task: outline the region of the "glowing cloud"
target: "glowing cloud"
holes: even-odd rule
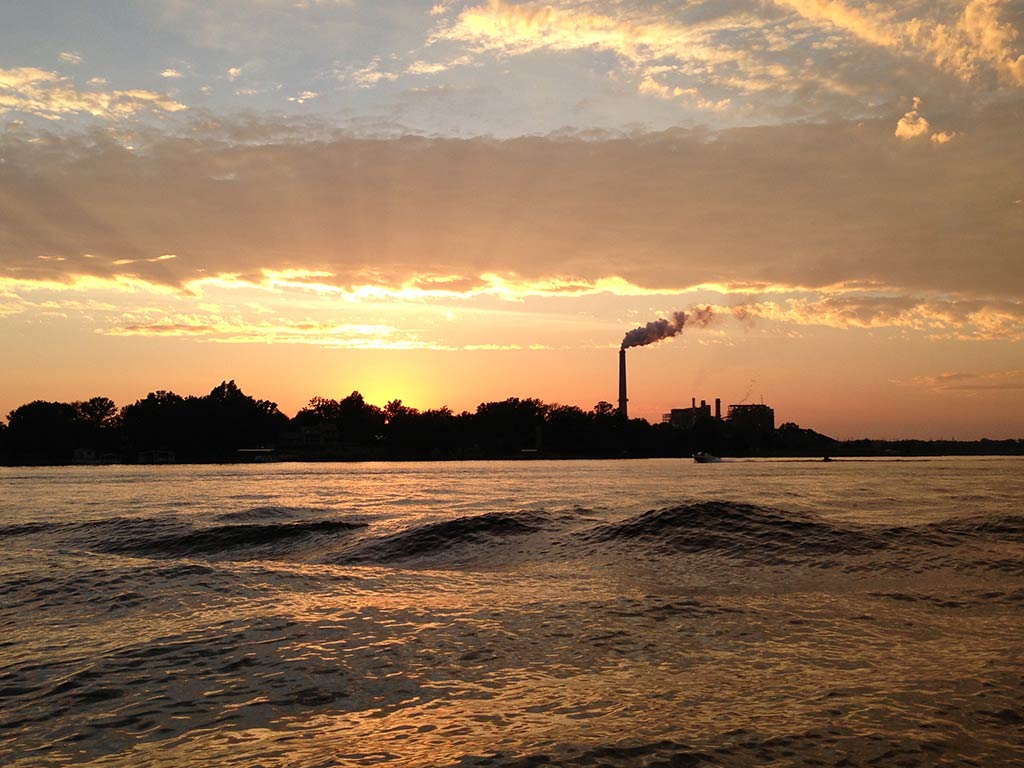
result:
[[[854,35],[860,39],[875,45],[884,46],[898,46],[901,42],[901,37],[896,26],[891,21],[891,12],[882,11],[875,4],[869,4],[863,9],[853,8],[838,0],[777,0],[778,4],[791,8],[810,21],[825,22]]]
[[[748,324],[759,318],[776,322],[846,329],[894,329],[921,332],[932,338],[951,338],[963,340],[1024,340],[1024,301],[992,301],[904,296],[881,296],[852,292],[835,295],[822,294],[737,305],[731,308],[735,318]]]
[[[147,90],[82,91],[75,88],[69,79],[55,72],[29,67],[0,70],[0,114],[14,111],[54,120],[60,119],[65,114],[86,113],[95,117],[110,118],[129,117],[141,111],[177,112],[188,108],[164,94]]]
[[[775,0],[778,4],[792,9],[809,21],[829,24],[873,45],[917,54],[929,58],[935,66],[966,81],[977,79],[985,69],[993,69],[1011,85],[1024,85],[1024,55],[1018,54],[1014,47],[1019,34],[1011,24],[1001,19],[1002,11],[1008,7],[1007,0],[970,0],[959,17],[949,21],[917,16],[901,21],[896,18],[902,8],[900,3],[884,6],[869,3],[861,8],[854,8],[838,0]]]
[[[507,55],[522,55],[541,50],[561,52],[596,50],[610,51],[627,64],[640,92],[666,98],[690,95],[704,108],[724,108],[729,101],[703,99],[689,86],[666,85],[655,78],[669,72],[686,78],[700,71],[714,84],[747,91],[763,90],[773,78],[777,85],[790,79],[790,70],[781,63],[766,63],[747,48],[716,41],[719,32],[758,25],[751,17],[739,15],[701,23],[678,24],[592,11],[578,5],[527,3],[514,4],[501,0],[492,0],[486,5],[472,6],[462,11],[454,24],[438,32],[433,40],[455,40],[470,43],[482,49]],[[673,61],[671,67],[664,65],[666,60]]]
[[[898,122],[895,131],[895,135],[902,139],[912,139],[927,135],[930,129],[930,125],[927,119],[920,115],[919,110],[921,101],[918,97],[914,97],[912,109],[906,113]]]

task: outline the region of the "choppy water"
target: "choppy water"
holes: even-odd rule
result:
[[[995,458],[915,461],[693,463],[677,461],[127,467],[0,469],[0,764],[11,766],[477,766],[1024,765],[1024,460]]]

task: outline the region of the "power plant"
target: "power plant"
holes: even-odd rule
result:
[[[765,432],[770,432],[775,429],[774,410],[763,403],[757,404],[729,404],[725,421],[741,429]],[[713,414],[711,405],[703,399],[697,404],[696,398],[691,398],[691,406],[687,408],[675,408],[662,416],[662,423],[668,424],[677,429],[690,429],[702,420],[711,420],[722,421],[722,398],[715,398]],[[623,420],[628,419],[628,408],[626,362],[626,347],[619,349],[619,380],[618,413]]]
[[[746,430],[769,432],[775,430],[774,411],[770,406],[763,404],[738,404],[730,405],[725,420],[734,426]],[[662,423],[668,424],[677,429],[690,429],[702,420],[722,420],[720,397],[715,399],[713,417],[711,407],[704,399],[698,406],[694,397],[690,407],[674,409],[662,416]]]

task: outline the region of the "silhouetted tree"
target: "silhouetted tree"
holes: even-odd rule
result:
[[[779,426],[770,438],[768,446],[772,452],[805,455],[809,453],[828,455],[836,451],[838,443],[834,439],[809,429],[804,429],[792,422],[786,422]]]
[[[593,416],[576,406],[566,405],[553,405],[547,409],[543,433],[543,447],[545,451],[570,454],[581,450],[588,453],[600,451],[595,442],[597,430]]]
[[[405,406],[400,399],[395,399],[387,403],[383,409],[383,413],[385,418],[385,424],[391,424],[396,418],[400,419],[410,417],[419,413],[415,408]]]
[[[86,401],[75,403],[82,421],[98,429],[112,429],[118,425],[118,409],[113,400],[105,397],[94,397]]]
[[[217,453],[224,455],[244,447],[264,447],[275,442],[279,434],[288,423],[288,419],[279,411],[276,403],[265,400],[258,400],[244,394],[233,380],[219,384],[200,403],[200,430],[205,439],[205,450],[208,454]]]
[[[43,401],[34,401],[16,408],[8,414],[7,442],[9,450],[31,463],[44,462],[65,462],[71,459],[74,447],[78,447],[81,434],[80,414],[75,404]]]
[[[299,411],[292,422],[302,426],[323,422],[337,423],[341,417],[340,405],[337,400],[314,396],[304,408]]]
[[[227,459],[239,448],[273,445],[288,422],[275,403],[250,397],[240,390],[234,381],[220,383],[207,396],[182,398],[172,392],[158,391],[122,410],[121,416],[126,441],[135,450],[168,449],[180,454],[179,459],[192,460]]]
[[[362,395],[357,391],[353,391],[350,395],[340,401],[338,405],[338,427],[343,441],[360,445],[364,445],[375,441],[378,437],[383,435],[385,422],[385,414],[379,407],[366,403]]]
[[[432,459],[453,458],[466,456],[472,438],[467,429],[468,414],[455,415],[448,406],[421,412],[411,409],[394,410],[394,415],[388,419],[386,430],[387,440],[386,447],[388,455],[403,459]]]
[[[150,393],[143,399],[122,408],[120,415],[123,433],[128,447],[134,451],[152,450],[156,449],[190,452],[193,441],[191,421],[195,421],[186,399],[170,391],[159,390]]]
[[[487,455],[510,455],[522,450],[537,447],[540,429],[549,406],[536,399],[521,399],[513,397],[499,402],[481,403],[477,408],[472,421],[476,442]]]

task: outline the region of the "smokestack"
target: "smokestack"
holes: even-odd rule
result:
[[[625,348],[621,348],[619,354],[619,401],[618,412],[622,419],[628,419],[627,410],[627,400],[626,367],[626,353]]]
[[[715,420],[721,420],[721,399],[716,397],[715,402]]]
[[[695,397],[691,397],[691,409],[695,410],[696,408],[696,401]]]

